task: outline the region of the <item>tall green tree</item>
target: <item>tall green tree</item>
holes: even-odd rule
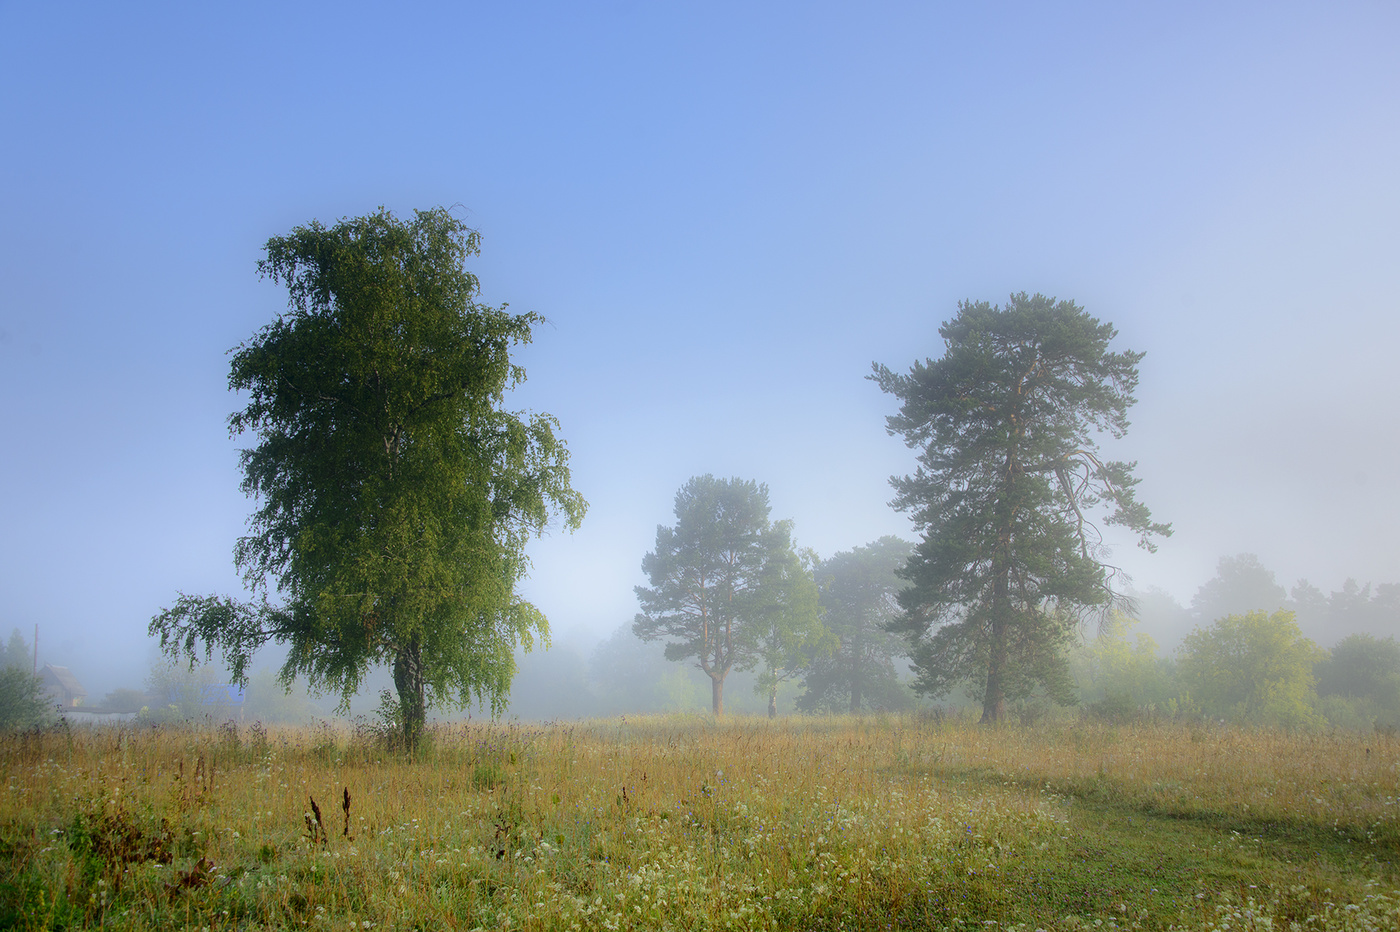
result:
[[[658,526],[655,549],[644,557],[642,568],[652,586],[635,588],[642,611],[634,618],[633,631],[641,640],[666,640],[665,656],[671,662],[692,659],[711,681],[713,714],[723,714],[723,683],[732,669],[748,669],[763,660],[760,648],[782,611],[791,613],[781,624],[790,632],[803,625],[817,625],[815,598],[811,600],[810,614],[804,616],[794,598],[801,595],[800,587],[783,592],[794,557],[790,521],[771,521],[768,487],[757,482],[708,476],[693,477],[675,496],[675,527]]]
[[[887,428],[919,452],[916,473],[892,479],[895,508],[909,512],[923,536],[903,573],[910,584],[900,596],[904,614],[896,626],[909,638],[920,691],[941,696],[970,677],[983,705],[983,723],[1003,719],[1007,701],[1044,686],[1054,698],[1072,702],[1072,686],[1063,658],[1085,610],[1105,610],[1114,599],[1100,537],[1089,517],[1099,505],[1108,508],[1104,523],[1132,528],[1142,546],[1153,550],[1152,536],[1170,534],[1170,526],[1152,522],[1148,508],[1135,498],[1134,464],[1100,460],[1096,438],[1105,432],[1117,439],[1126,431],[1142,353],[1109,351],[1117,332],[1073,303],[1019,293],[1003,308],[983,302],[961,302],[958,315],[939,328],[946,347],[941,359],[918,362],[904,375],[876,363],[871,379],[902,402],[899,413],[887,419]]]
[[[897,596],[905,583],[897,575],[913,554],[913,544],[892,535],[821,561],[816,570],[825,624],[840,642],[832,653],[814,660],[803,678],[804,691],[798,702],[799,710],[856,713],[872,709],[903,709],[913,704],[914,693],[899,677],[896,660],[905,656],[907,643],[887,627],[901,615]]]
[[[513,649],[549,635],[545,616],[515,592],[528,567],[523,546],[558,513],[570,529],[578,527],[587,505],[571,487],[568,454],[554,417],[508,411],[503,396],[526,376],[510,359],[511,348],[528,342],[540,318],[478,303],[479,282],[463,263],[478,252],[479,236],[444,209],[421,211],[405,222],[384,210],[327,227],[315,222],[268,241],[258,271],[289,290],[288,310],[233,353],[229,385],[248,396],[248,405],[229,419],[231,434],[253,433],[259,442],[242,453],[243,490],[258,503],[234,559],[255,599],[185,596],[153,618],[151,630],[171,654],[223,653],[239,683],[255,648],[270,641],[288,645],[283,682],[303,674],[313,687],[338,692],[347,703],[373,663],[391,665],[405,743],[415,746],[429,704],[480,701],[503,709],[514,668]]]

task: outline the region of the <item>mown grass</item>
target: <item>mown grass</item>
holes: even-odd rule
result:
[[[5,739],[0,754],[0,928],[697,929],[1036,929],[1400,929],[1400,743],[1386,736],[1311,736],[1181,726],[994,728],[915,717],[764,720],[654,717],[551,726],[471,724],[437,728],[416,760],[389,753],[370,736],[328,728],[272,732],[254,729],[75,731]]]

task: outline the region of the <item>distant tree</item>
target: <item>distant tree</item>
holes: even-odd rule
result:
[[[527,720],[540,721],[578,719],[597,715],[598,707],[589,682],[587,661],[575,647],[555,643],[548,650],[532,652],[518,659],[518,672],[512,683],[508,709],[510,715]]]
[[[1326,595],[1303,578],[1291,590],[1290,607],[1297,611],[1300,627],[1325,643],[1331,643],[1356,634],[1384,635],[1400,629],[1400,584],[1360,585],[1355,579],[1347,578],[1340,589]]]
[[[169,658],[163,658],[154,663],[145,680],[148,703],[142,707],[141,719],[153,723],[169,724],[192,723],[214,720],[223,720],[233,715],[233,710],[224,698],[227,692],[213,692],[220,680],[217,667],[209,663],[185,664]]]
[[[234,555],[246,583],[259,597],[252,602],[184,595],[150,622],[164,650],[189,657],[221,650],[241,683],[254,650],[269,641],[288,645],[284,682],[303,674],[314,688],[336,691],[347,704],[372,664],[391,664],[405,745],[416,746],[429,704],[481,701],[503,710],[515,666],[514,647],[548,636],[547,620],[515,591],[528,566],[523,547],[558,512],[570,528],[578,526],[587,505],[571,488],[567,451],[552,417],[507,412],[503,395],[525,377],[510,358],[511,347],[528,342],[540,317],[477,304],[478,281],[462,264],[478,251],[478,235],[442,209],[421,212],[405,223],[386,211],[324,227],[315,222],[269,241],[258,271],[289,290],[289,309],[233,354],[229,387],[248,394],[248,406],[230,418],[231,433],[255,432],[260,443],[242,454],[243,490],[260,502]]]
[[[1150,586],[1140,590],[1131,590],[1129,604],[1122,607],[1125,613],[1140,622],[1143,630],[1151,632],[1161,646],[1171,649],[1196,626],[1191,614],[1173,595],[1160,587]]]
[[[762,590],[755,613],[755,645],[760,671],[755,684],[755,693],[767,698],[767,712],[770,719],[777,716],[779,687],[802,676],[811,664],[829,655],[837,648],[838,640],[822,622],[817,585],[811,569],[816,557],[810,551],[800,556],[789,548],[786,553],[777,555],[770,570],[770,580]]]
[[[0,668],[15,667],[21,668],[33,674],[34,670],[34,658],[30,647],[25,641],[19,629],[14,628],[8,641],[0,655]]]
[[[1096,437],[1105,433],[1117,438],[1126,431],[1142,353],[1109,351],[1116,331],[1071,302],[1014,294],[1005,309],[984,303],[961,302],[958,316],[939,328],[946,347],[942,359],[916,363],[906,376],[877,364],[871,378],[901,401],[900,413],[888,418],[888,431],[920,451],[915,474],[893,480],[896,509],[909,512],[923,536],[903,575],[910,583],[899,598],[905,613],[899,627],[909,639],[920,691],[939,696],[970,680],[983,705],[982,722],[1002,720],[1007,702],[1041,687],[1059,701],[1072,702],[1072,685],[1063,659],[1085,611],[1106,611],[1115,599],[1100,539],[1089,515],[1100,504],[1109,507],[1103,523],[1130,528],[1149,551],[1153,535],[1169,535],[1170,526],[1152,522],[1147,507],[1135,499],[1134,463],[1100,461]]]
[[[1328,607],[1326,596],[1306,579],[1300,579],[1289,591],[1290,598],[1287,607],[1294,612],[1302,630],[1318,630],[1326,627]]]
[[[1223,557],[1219,560],[1216,576],[1201,586],[1193,597],[1191,603],[1193,613],[1200,622],[1207,623],[1232,615],[1240,615],[1255,611],[1272,612],[1284,607],[1287,601],[1287,595],[1284,589],[1276,580],[1274,573],[1263,566],[1255,554],[1244,553],[1233,557]]]
[[[252,673],[249,677],[241,714],[245,720],[273,723],[302,724],[310,722],[317,717],[326,715],[328,710],[320,705],[298,685],[284,683],[273,669],[268,668]]]
[[[104,698],[100,707],[105,711],[121,713],[132,713],[137,712],[148,703],[148,698],[146,693],[140,690],[123,687],[109,692]]]
[[[33,654],[17,627],[12,633],[7,644],[0,651],[0,732],[13,732],[45,727],[57,721],[59,717],[56,704],[33,671]]]
[[[834,653],[814,660],[803,680],[805,691],[796,704],[801,711],[857,713],[872,709],[896,710],[913,706],[914,693],[900,678],[896,660],[905,656],[906,642],[886,628],[901,615],[897,596],[904,583],[897,575],[912,555],[914,545],[891,535],[864,546],[836,554],[818,565],[816,572],[826,625],[840,641]]]
[[[1394,728],[1400,725],[1400,646],[1393,637],[1381,638],[1362,633],[1350,635],[1339,642],[1315,666],[1316,687],[1324,711],[1335,724],[1358,725],[1368,728],[1377,725]]]
[[[1280,610],[1272,613],[1257,611],[1227,616],[1194,631],[1184,640],[1179,653],[1178,673],[1191,701],[1207,715],[1241,723],[1290,727],[1317,727],[1323,721],[1316,711],[1313,668],[1323,655],[1314,643],[1302,636],[1292,611]]]
[[[702,710],[710,703],[710,681],[695,667],[679,666],[666,660],[664,645],[645,642],[636,637],[629,622],[615,630],[612,635],[596,646],[589,660],[589,675],[594,695],[598,697],[600,714],[663,712]]]
[[[1342,638],[1353,634],[1386,632],[1400,629],[1400,585],[1384,584],[1374,587],[1369,583],[1360,586],[1355,579],[1347,578],[1341,590],[1330,593],[1327,600],[1327,630],[1330,638]]]
[[[784,573],[793,558],[790,521],[771,522],[768,486],[738,479],[721,480],[707,475],[692,478],[675,496],[675,527],[658,526],[655,549],[646,555],[641,566],[652,586],[635,588],[642,609],[633,622],[633,632],[643,640],[665,640],[665,657],[673,662],[692,659],[711,681],[712,710],[717,716],[723,713],[723,685],[731,670],[750,668],[763,660],[759,645],[770,635],[775,611],[800,609],[783,591]]]

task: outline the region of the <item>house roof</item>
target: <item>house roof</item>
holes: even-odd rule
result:
[[[70,696],[87,696],[86,692],[80,683],[66,667],[45,663],[41,676],[47,681],[50,680],[63,688]]]

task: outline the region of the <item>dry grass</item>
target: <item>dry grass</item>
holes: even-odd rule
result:
[[[259,729],[87,731],[7,739],[0,754],[0,927],[59,928],[693,929],[960,928],[1249,928],[1400,928],[1395,859],[1400,850],[1400,746],[1392,739],[1166,727],[1071,726],[1056,730],[991,729],[914,717],[714,721],[703,717],[655,717],[546,727],[476,724],[439,728],[417,761],[391,755],[368,736],[328,728],[268,733]]]

